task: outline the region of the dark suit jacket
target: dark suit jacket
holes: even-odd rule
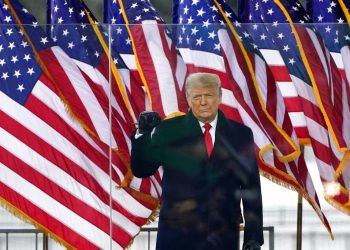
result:
[[[157,242],[157,249],[167,250],[174,249],[186,250],[209,249],[226,250],[237,249],[238,242],[239,226],[242,220],[240,205],[241,199],[243,204],[243,216],[245,223],[244,241],[255,240],[263,245],[262,218],[262,204],[259,175],[257,166],[252,132],[248,127],[226,118],[219,109],[213,152],[209,160],[206,152],[203,134],[198,121],[193,115],[191,111],[185,116],[176,117],[162,122],[156,129],[153,135],[146,134],[137,139],[132,138],[131,168],[136,177],[146,177],[155,173],[159,166],[163,166],[162,193]]]

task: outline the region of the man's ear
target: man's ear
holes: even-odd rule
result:
[[[189,107],[191,108],[191,104],[190,99],[187,95],[186,99]]]

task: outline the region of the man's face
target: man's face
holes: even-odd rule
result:
[[[208,123],[214,120],[218,110],[221,100],[217,88],[212,86],[192,86],[189,94],[187,99],[188,103],[191,108],[194,115],[198,120],[204,123]]]

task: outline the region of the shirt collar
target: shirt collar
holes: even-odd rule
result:
[[[216,129],[218,117],[218,115],[217,113],[213,121],[211,123],[210,121],[211,128],[213,128],[215,132]],[[199,123],[202,130],[205,129],[202,127],[206,124],[198,120]]]

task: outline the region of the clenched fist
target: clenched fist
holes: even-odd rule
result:
[[[138,125],[139,133],[143,134],[150,133],[153,129],[155,127],[161,122],[161,118],[157,112],[151,111],[145,111],[140,113],[138,121]]]

